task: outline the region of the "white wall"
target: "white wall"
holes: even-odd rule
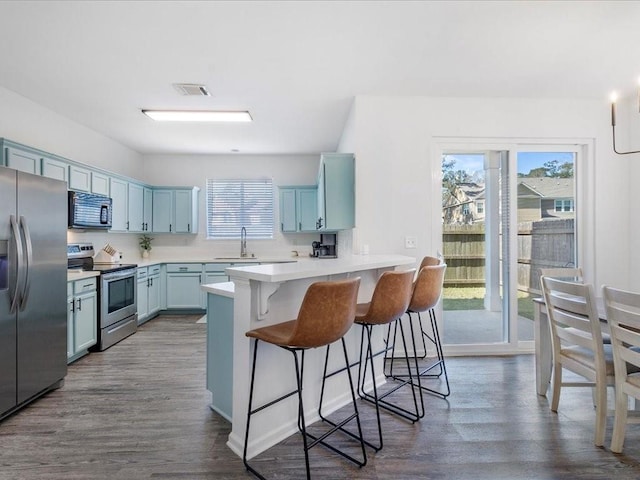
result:
[[[444,139],[450,140],[486,139],[505,144],[532,139],[547,139],[551,143],[572,139],[583,139],[594,143],[593,208],[586,217],[588,237],[583,245],[596,263],[590,267],[596,286],[604,283],[627,285],[630,280],[629,262],[630,250],[628,198],[629,194],[629,169],[626,161],[614,155],[611,149],[609,106],[606,102],[550,99],[503,99],[396,97],[364,97],[357,98],[354,104],[354,141],[357,167],[356,182],[356,233],[354,240],[354,251],[358,250],[360,244],[368,244],[372,253],[400,253],[420,258],[440,250],[440,161],[438,145]],[[418,248],[410,251],[404,248],[405,235],[418,236]]]
[[[73,160],[88,164],[130,177],[139,178],[142,174],[142,158],[140,154],[86,127],[68,119],[4,88],[0,87],[0,137],[5,138]]]
[[[181,185],[198,186],[200,190],[200,231],[198,235],[154,235],[153,251],[179,258],[185,254],[185,247],[189,247],[189,251],[209,255],[213,252],[220,256],[239,255],[239,241],[206,240],[206,179],[272,178],[274,186],[299,185],[316,185],[320,155],[251,155],[231,154],[229,155],[148,155],[144,157],[144,180],[153,185]],[[279,230],[279,196],[276,188],[274,200],[274,209],[276,226],[273,240],[248,240],[248,251],[258,256],[270,254],[281,255],[290,255],[292,250],[298,250],[302,256],[311,252],[311,242],[320,238],[315,234],[282,234]]]

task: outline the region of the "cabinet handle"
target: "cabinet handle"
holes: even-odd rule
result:
[[[190,224],[188,224],[187,227],[187,231],[190,232],[191,231],[190,228]]]
[[[169,231],[171,234],[172,230],[172,226],[170,223],[170,227]]]
[[[147,287],[150,287],[150,279],[147,279]]]
[[[71,300],[70,305],[71,306],[70,309],[71,312],[75,312],[75,301],[73,300]]]
[[[150,278],[150,286],[153,286],[153,278]]]
[[[78,304],[77,311],[81,311],[81,300],[83,299],[79,298],[78,300]]]
[[[129,227],[130,225],[128,220],[126,223],[126,230],[129,230]]]
[[[299,224],[299,230],[302,230],[302,225],[300,221]]]

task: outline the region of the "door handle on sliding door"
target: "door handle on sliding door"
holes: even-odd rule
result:
[[[32,243],[30,233],[25,216],[20,216],[20,226],[24,234],[25,248],[26,252],[24,269],[25,271],[24,286],[20,306],[21,311],[25,309],[27,300],[28,300],[30,288],[30,278],[31,268],[33,261],[33,254]]]

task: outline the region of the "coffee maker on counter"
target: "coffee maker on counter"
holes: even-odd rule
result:
[[[313,253],[311,255],[312,257],[321,258],[337,258],[336,234],[331,234],[321,234],[321,238],[319,242],[317,241],[312,242]]]

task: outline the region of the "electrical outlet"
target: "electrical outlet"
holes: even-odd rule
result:
[[[417,237],[413,236],[406,236],[405,239],[405,248],[408,249],[413,249],[417,248]]]

